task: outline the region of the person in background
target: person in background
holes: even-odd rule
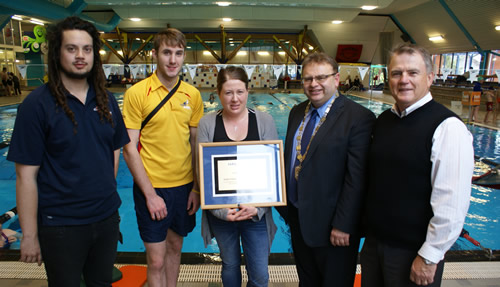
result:
[[[478,81],[474,82],[473,91],[476,92],[480,92],[482,98],[483,93],[482,84],[484,83],[484,79],[482,77],[478,77]],[[472,122],[476,122],[481,123],[480,119],[479,121],[478,119],[478,115],[480,107],[480,103],[472,108],[472,114],[471,118]]]
[[[467,83],[468,80],[470,76],[470,73],[468,69],[463,75],[458,75],[456,79],[456,83],[459,84]],[[470,69],[473,69],[471,66]]]
[[[362,280],[362,287],[397,286],[440,286],[444,263],[444,255],[460,235],[468,208],[470,199],[472,173],[474,166],[472,137],[459,117],[442,105],[433,100],[430,89],[434,76],[431,57],[427,50],[414,44],[403,43],[393,49],[388,67],[390,90],[396,102],[392,108],[382,113],[377,119],[373,132],[369,154],[368,175],[368,188],[364,218],[366,237],[361,254]]]
[[[277,229],[272,217],[272,211],[270,207],[255,207],[241,204],[238,208],[231,208],[204,210],[202,216],[202,236],[206,247],[215,235],[222,259],[222,281],[224,286],[241,286],[242,279],[240,265],[241,265],[240,238],[242,244],[248,277],[248,286],[268,286],[269,279],[268,270],[268,259],[272,242]],[[248,77],[243,68],[230,66],[220,70],[217,79],[217,91],[223,109],[206,115],[200,120],[197,139],[199,143],[212,142],[273,140],[278,139],[274,121],[270,115],[247,107],[248,91]]]
[[[465,81],[469,81],[470,75],[470,70],[474,69],[472,68],[474,67],[469,67],[469,70],[465,71],[463,75],[463,76],[465,80]]]
[[[0,249],[8,249],[12,243],[16,242],[19,235],[16,231],[9,229],[4,229],[2,228],[2,224],[0,224]]]
[[[195,158],[193,150],[196,140],[196,132],[199,120],[203,115],[203,101],[198,90],[180,79],[178,75],[181,70],[185,58],[186,38],[178,29],[169,28],[155,35],[153,57],[157,62],[157,70],[149,77],[139,82],[126,91],[124,98],[123,115],[131,142],[124,147],[124,158],[134,178],[133,194],[140,235],[146,248],[148,286],[153,287],[176,286],[179,272],[183,239],[195,227],[195,214],[199,207],[199,194],[194,166]],[[158,106],[168,95],[172,97],[162,106]],[[156,114],[151,114],[156,107],[161,107]],[[149,122],[144,122],[149,115],[152,115]]]
[[[118,105],[114,97],[105,90],[105,78],[99,53],[101,46],[100,34],[92,24],[77,17],[68,17],[48,29],[49,53],[48,69],[51,80],[30,93],[19,107],[7,159],[16,164],[16,197],[18,214],[23,236],[20,247],[20,261],[30,263],[44,263],[49,286],[79,287],[82,275],[87,286],[110,286],[119,236],[119,220],[118,209],[121,203],[115,178],[117,173],[120,148],[129,141]]]
[[[494,88],[490,86],[487,90],[484,91],[483,95],[485,96],[486,100],[486,112],[484,120],[484,123],[492,122],[488,120],[489,116],[493,113],[494,116],[495,112],[496,112],[494,107],[495,105],[495,101],[496,99],[495,92]]]
[[[212,91],[209,95],[209,100],[210,104],[213,104],[215,100],[215,96],[217,93],[215,90],[213,93]]]
[[[284,155],[287,190],[287,206],[277,208],[290,227],[293,251],[301,286],[353,286],[355,276],[360,234],[359,228],[363,201],[366,185],[366,174],[367,154],[375,116],[372,112],[344,96],[338,92],[339,80],[338,65],[334,59],[324,53],[312,53],[306,57],[303,63],[303,89],[308,99],[292,108],[289,116]]]
[[[355,86],[359,88],[359,90],[364,90],[363,86],[360,80],[358,75],[356,75],[354,80],[353,82],[353,86]]]
[[[493,123],[496,124],[497,122],[498,115],[500,112],[500,88],[497,87],[497,89],[495,91],[496,102],[495,109],[493,116]]]
[[[9,82],[9,76],[7,72],[7,68],[5,67],[3,67],[1,72],[0,73],[0,77],[3,85],[6,91],[6,96],[11,96],[11,87],[8,82]]]
[[[347,77],[345,81],[344,82],[344,92],[349,90],[352,86],[352,80],[350,75],[347,75]]]
[[[20,87],[20,83],[19,79],[15,74],[11,72],[10,75],[11,79],[12,77],[13,86],[13,90],[15,95],[22,95],[22,93]]]

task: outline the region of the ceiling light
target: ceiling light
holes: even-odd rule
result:
[[[230,46],[234,46],[234,43],[230,43]]]
[[[16,15],[12,16],[11,18],[15,20],[21,21],[24,20],[20,17]]]
[[[443,36],[439,35],[435,36],[429,37],[429,40],[432,41],[438,41],[443,40]]]
[[[247,52],[245,51],[240,51],[236,54],[239,56],[243,56],[247,55]]]
[[[284,55],[287,53],[283,51],[279,51],[278,54],[280,55]]]
[[[267,51],[258,51],[257,54],[261,56],[268,56],[271,54]]]
[[[373,10],[379,7],[377,6],[366,5],[361,7],[362,10],[366,10],[368,11]]]
[[[41,25],[43,26],[45,24],[37,20],[32,20],[34,19],[30,20],[30,22],[34,24]]]
[[[225,22],[231,22],[232,20],[232,18],[223,18],[221,19]]]
[[[203,55],[209,56],[212,55],[209,51],[205,50],[204,52],[203,50]]]
[[[101,50],[99,51],[100,55],[105,55],[106,53],[106,51],[105,50]]]
[[[215,3],[219,6],[225,7],[231,5],[231,2],[217,2]]]
[[[496,30],[500,30],[500,25],[499,25],[495,27]]]
[[[132,22],[137,22],[141,21],[141,18],[131,18],[128,20],[134,21]]]
[[[186,49],[191,49],[192,47],[191,46],[187,46]]]
[[[121,51],[117,51],[118,54],[122,56],[123,56],[123,52]]]
[[[332,24],[340,24],[344,22],[340,20],[339,20],[334,20],[333,19]]]

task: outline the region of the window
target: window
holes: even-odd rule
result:
[[[489,61],[487,68],[487,74],[490,75],[494,75],[496,74],[496,70],[500,70],[500,56],[498,56],[494,54],[490,54]],[[497,78],[493,78],[492,81],[499,82],[498,76],[497,74]],[[494,52],[498,54],[500,54],[500,50],[494,50],[491,52]]]
[[[454,60],[455,66],[453,72],[456,75],[462,75],[465,71],[466,61],[467,57],[467,53],[455,53],[454,56]]]
[[[472,68],[473,69],[480,69],[481,58],[481,54],[480,54],[477,52],[469,52],[468,55],[468,66],[467,70],[469,70],[471,66]],[[482,72],[479,73],[482,74]]]

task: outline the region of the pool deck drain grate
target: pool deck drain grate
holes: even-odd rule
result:
[[[444,270],[443,279],[447,280],[456,279],[483,279],[500,278],[500,262],[450,262],[445,264]],[[0,279],[46,279],[45,271],[43,266],[38,266],[35,264],[29,264],[13,261],[2,261],[0,264]],[[190,265],[182,264],[180,269],[179,282],[220,282],[221,265],[214,265],[196,264]],[[269,265],[270,282],[275,283],[298,282],[298,278],[295,266],[291,265]],[[242,280],[247,283],[246,269],[242,266]],[[119,268],[127,264],[116,264],[115,266]],[[359,264],[357,268],[357,273],[361,272]]]

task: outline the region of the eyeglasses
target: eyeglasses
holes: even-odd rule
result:
[[[328,77],[336,75],[338,73],[333,73],[331,74],[323,75],[319,75],[311,77],[306,77],[302,78],[303,85],[304,84],[308,84],[312,83],[313,79],[317,81],[315,82],[320,82],[320,83],[325,81]]]

